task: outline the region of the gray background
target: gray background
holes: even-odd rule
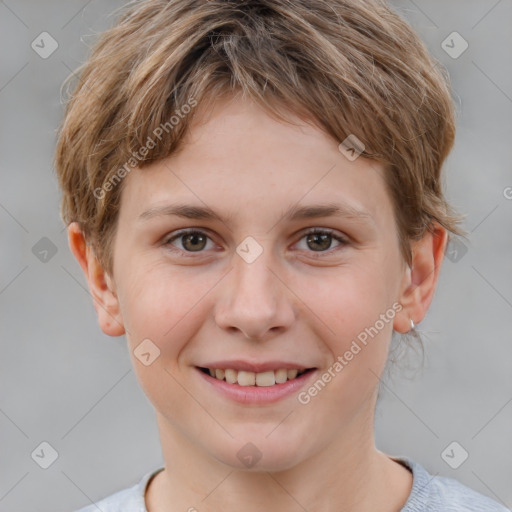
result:
[[[84,58],[92,39],[83,36],[100,32],[114,21],[108,16],[122,1],[8,1],[0,3],[0,44],[2,49],[0,71],[0,154],[2,185],[0,192],[0,225],[2,241],[0,276],[1,335],[0,380],[0,511],[19,512],[45,511],[68,512],[137,482],[141,475],[163,464],[152,406],[138,387],[129,359],[124,338],[110,338],[101,332],[82,271],[70,252],[58,211],[59,195],[51,161],[61,116],[60,83]],[[471,232],[469,243],[443,263],[437,294],[425,320],[418,326],[426,342],[426,365],[411,378],[397,373],[382,386],[383,396],[377,410],[376,429],[377,447],[388,454],[412,456],[434,474],[451,477],[512,507],[512,377],[512,267],[511,263],[512,203],[512,125],[512,1],[443,0],[416,2],[406,0],[392,3],[414,26],[433,53],[449,70],[457,103],[458,129],[456,144],[445,166],[447,195],[457,209],[468,215],[464,227]],[[470,454],[458,470],[447,466],[440,453],[455,440]],[[459,31],[470,47],[455,60],[440,45],[452,31]],[[58,459],[47,469],[42,469],[30,455],[45,440],[58,452]],[[30,46],[42,31],[48,31],[60,46],[44,60]],[[34,247],[44,236],[51,240],[57,252],[43,257]]]

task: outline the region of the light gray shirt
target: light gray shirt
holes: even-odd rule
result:
[[[512,512],[508,508],[490,498],[479,493],[451,478],[445,477],[433,476],[421,465],[408,457],[392,457],[392,459],[411,469],[413,476],[413,483],[411,492],[406,503],[400,512]],[[152,477],[165,468],[160,468],[144,475],[138,483],[131,487],[117,492],[76,512],[147,512],[144,498],[147,485]]]

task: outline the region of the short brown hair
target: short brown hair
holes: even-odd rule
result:
[[[192,110],[170,129],[161,129],[191,98],[203,108],[224,94],[242,94],[255,100],[272,115],[285,120],[285,110],[313,120],[338,142],[353,134],[365,144],[364,156],[385,164],[387,186],[392,199],[402,255],[407,264],[411,262],[410,240],[420,239],[435,221],[455,235],[466,235],[458,225],[463,220],[444,199],[441,178],[441,166],[453,146],[455,134],[455,112],[446,70],[430,56],[424,44],[407,23],[382,0],[145,0],[130,3],[116,25],[102,34],[87,61],[77,71],[79,79],[68,102],[57,145],[55,160],[62,195],[61,214],[66,224],[77,221],[104,268],[112,274],[113,268],[111,245],[114,238],[123,182],[111,186],[126,162],[141,167],[176,152],[196,112]],[[149,143],[159,126],[162,133],[156,145],[135,161],[133,154]]]

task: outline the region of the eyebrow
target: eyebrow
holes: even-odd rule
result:
[[[375,222],[373,216],[368,212],[348,204],[326,203],[328,204],[316,204],[304,206],[295,205],[287,211],[282,214],[282,219],[291,221],[333,216],[349,218],[358,220]],[[177,216],[183,218],[197,220],[217,220],[224,223],[230,221],[235,215],[231,214],[224,218],[207,206],[196,206],[184,204],[170,204],[166,205],[153,207],[140,214],[139,220],[145,221],[155,217],[166,216]]]

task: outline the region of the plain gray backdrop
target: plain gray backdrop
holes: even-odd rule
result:
[[[115,21],[109,16],[123,1],[0,0],[0,155],[2,186],[0,190],[0,225],[2,245],[0,275],[1,336],[0,377],[0,512],[69,512],[137,482],[143,474],[163,465],[153,408],[137,384],[128,355],[125,338],[110,338],[101,332],[83,273],[69,250],[64,226],[59,217],[59,193],[52,163],[57,130],[63,113],[59,88],[66,76],[83,61],[94,38],[84,37],[101,32]],[[449,70],[457,107],[458,129],[455,147],[445,165],[447,196],[459,211],[468,215],[464,226],[470,233],[470,243],[451,247],[443,264],[437,292],[426,319],[417,326],[425,341],[425,365],[411,380],[397,373],[383,385],[376,416],[376,447],[391,455],[407,455],[423,464],[432,474],[451,477],[512,508],[512,241],[512,57],[512,0],[456,0],[414,1],[391,2],[419,33],[433,55]],[[456,470],[446,463],[442,455],[452,442],[453,454],[460,459],[466,450],[468,457]],[[455,58],[465,44],[469,47]]]

